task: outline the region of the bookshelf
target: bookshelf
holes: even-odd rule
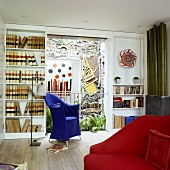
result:
[[[144,50],[144,35],[135,34],[127,33],[126,34],[122,33],[115,33],[113,39],[113,57],[110,62],[112,62],[113,66],[111,70],[110,70],[112,78],[112,83],[109,87],[109,91],[112,92],[109,96],[112,99],[110,104],[112,108],[112,115],[110,115],[108,120],[109,124],[108,129],[114,130],[119,129],[123,127],[136,118],[145,114],[145,101],[146,83],[144,65],[146,64]],[[130,55],[136,56],[130,61],[135,61],[129,65],[128,61]],[[118,83],[116,80],[119,76],[120,80]],[[135,78],[138,78],[138,81],[134,81]],[[122,56],[126,56],[123,60]],[[125,61],[127,65],[124,65]]]
[[[46,130],[45,120],[46,116],[46,112],[44,100],[43,98],[36,96],[36,94],[38,87],[41,83],[45,84],[45,48],[46,48],[45,41],[46,34],[45,27],[37,26],[18,25],[12,24],[6,24],[6,37],[5,54],[6,58],[5,65],[5,119],[5,139],[24,138],[30,138],[30,133],[31,125],[30,127],[31,113],[33,116],[33,138],[37,138],[45,136]],[[33,81],[34,86],[33,91],[31,87],[32,83],[32,77],[37,77]],[[33,95],[33,105],[31,105],[31,99]]]
[[[142,84],[114,84],[113,87],[113,114],[114,112],[113,119],[114,121],[113,128],[117,129],[118,128],[122,128],[131,121],[138,117],[139,116],[143,115],[143,111],[145,107],[144,100],[145,100],[144,91],[144,85]]]
[[[144,107],[144,85],[113,85],[113,109],[127,109],[125,108],[132,109],[136,108]]]

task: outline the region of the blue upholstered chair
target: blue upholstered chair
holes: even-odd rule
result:
[[[68,141],[70,137],[79,136],[81,135],[79,121],[79,105],[77,104],[73,104],[75,105],[68,104],[62,100],[57,96],[53,94],[49,93],[47,93],[45,97],[45,101],[50,110],[52,116],[53,124],[52,130],[51,132],[50,139],[55,139],[64,141]]]

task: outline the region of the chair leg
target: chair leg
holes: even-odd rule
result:
[[[79,136],[79,137],[81,141],[81,136]]]

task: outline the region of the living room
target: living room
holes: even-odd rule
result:
[[[139,2],[141,3],[131,2],[128,4],[125,2],[92,2],[88,4],[84,2],[64,2],[42,1],[22,2],[18,1],[12,2],[8,1],[1,1],[0,7],[1,9],[0,23],[1,47],[1,73],[3,81],[1,83],[1,95],[2,97],[0,119],[1,124],[0,131],[0,144],[7,140],[17,139],[18,145],[20,141],[30,137],[30,134],[26,133],[14,134],[6,133],[6,118],[10,118],[5,113],[5,89],[7,84],[3,78],[3,75],[5,78],[5,70],[11,68],[15,68],[17,67],[6,66],[5,61],[6,50],[4,53],[4,47],[6,43],[6,34],[20,33],[22,37],[26,35],[31,36],[44,36],[46,41],[50,35],[90,38],[98,38],[104,40],[104,55],[105,59],[104,68],[104,78],[103,82],[104,86],[104,111],[106,118],[106,129],[108,132],[107,137],[119,130],[115,126],[113,115],[118,116],[120,115],[124,117],[137,116],[145,115],[146,105],[137,107],[129,108],[131,106],[127,104],[126,108],[113,108],[113,98],[125,98],[127,103],[133,101],[133,102],[143,98],[145,103],[148,92],[147,57],[147,31],[152,28],[153,25],[160,25],[161,22],[166,24],[167,53],[166,57],[167,71],[167,96],[170,96],[170,90],[168,85],[170,82],[168,73],[170,68],[168,66],[170,62],[169,57],[170,51],[169,47],[170,39],[170,23],[168,19],[169,17],[168,1],[165,3],[155,2],[146,10],[148,14],[143,15],[146,12],[139,12],[145,9],[147,2]],[[132,84],[135,90],[139,87],[144,91],[138,93],[134,92],[136,96],[131,96],[129,91],[126,97],[123,90],[123,95],[114,91],[118,87],[121,89],[128,85],[128,91]],[[88,154],[88,150],[95,142],[86,140],[87,134],[82,134],[82,137],[83,142],[80,141],[75,143],[73,141],[73,146],[86,143],[87,147],[85,153]],[[33,118],[37,123],[41,122],[43,126],[42,125],[43,132],[36,136],[38,138],[44,137],[46,129],[45,126],[45,120],[43,116],[38,117],[40,118]],[[133,62],[130,67],[126,62],[125,66],[121,57],[128,53],[133,57]],[[99,132],[98,141],[95,139],[96,134],[88,134],[94,141],[98,142],[105,139],[103,132]],[[128,5],[129,13],[121,11],[122,7],[126,7]],[[139,77],[139,82],[137,85],[133,82],[134,77]],[[117,76],[121,78],[121,83],[116,84],[115,79]],[[43,66],[34,68],[40,70],[46,68]],[[27,117],[23,117],[21,121],[22,125]],[[75,89],[79,89],[79,86],[75,83],[74,85]],[[22,70],[30,69],[22,66]],[[22,110],[22,107],[20,112],[24,112],[25,104]],[[14,101],[8,99],[9,103]],[[44,52],[46,53],[47,48],[46,46]],[[43,145],[47,147],[47,143]],[[137,17],[136,13],[140,14]],[[44,77],[47,81],[47,76]],[[80,147],[83,151],[83,146]],[[30,150],[30,155],[33,153]],[[157,14],[159,10],[160,15]],[[48,11],[46,8],[48,5]],[[45,44],[47,46],[47,40]]]

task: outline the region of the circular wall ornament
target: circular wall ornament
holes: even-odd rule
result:
[[[135,53],[130,49],[125,49],[127,50],[122,50],[119,54],[120,65],[123,67],[134,67],[135,66],[137,57]]]

